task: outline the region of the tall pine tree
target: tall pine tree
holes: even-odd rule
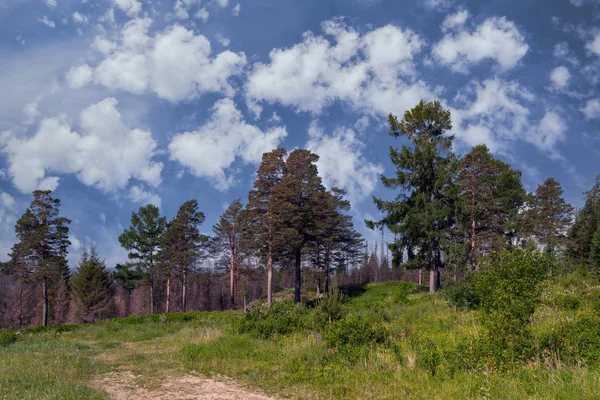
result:
[[[410,257],[416,254],[416,260],[426,265],[430,272],[429,293],[437,291],[439,284],[439,273],[443,261],[442,250],[453,222],[454,210],[452,181],[455,162],[455,157],[451,151],[453,137],[444,135],[452,126],[449,110],[443,110],[439,101],[428,102],[422,101],[412,109],[405,112],[402,121],[390,113],[388,120],[390,130],[389,134],[394,137],[404,137],[411,142],[411,146],[403,145],[402,151],[390,147],[390,159],[396,167],[396,176],[390,178],[382,176],[382,182],[387,188],[400,190],[395,200],[389,201],[375,198],[375,205],[385,215],[378,223],[367,221],[368,226],[374,228],[383,224],[398,237],[390,247],[395,254],[396,263],[403,257],[402,249],[406,248]]]
[[[159,271],[156,264],[156,257],[160,249],[160,240],[166,228],[166,217],[161,217],[158,207],[150,204],[139,209],[138,213],[133,212],[131,218],[131,226],[122,233],[119,237],[119,241],[122,247],[129,251],[128,256],[131,261],[131,265],[138,268],[145,273],[150,291],[150,314],[154,313],[155,307],[155,291],[157,282],[159,278]]]
[[[576,215],[575,221],[569,231],[568,254],[575,262],[587,265],[592,267],[593,261],[593,249],[592,243],[597,232],[600,232],[600,175],[597,175],[595,185],[586,193],[586,200],[583,208],[578,211]]]
[[[115,310],[114,297],[114,283],[112,275],[107,269],[103,260],[99,258],[95,248],[93,247],[89,253],[86,249],[83,254],[78,267],[72,278],[72,287],[75,316],[79,322],[93,322],[108,318],[113,315]]]
[[[59,216],[60,200],[52,197],[52,192],[37,190],[32,193],[34,198],[30,206],[16,224],[15,231],[19,241],[13,246],[10,254],[11,260],[11,270],[20,280],[41,283],[42,287],[42,325],[47,326],[49,322],[50,306],[49,298],[56,293],[60,281],[68,273],[67,250],[70,243],[68,236],[70,220]]]

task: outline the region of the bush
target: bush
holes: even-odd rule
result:
[[[7,346],[17,341],[17,336],[15,332],[11,330],[0,329],[0,346]]]
[[[344,314],[344,310],[343,306],[344,296],[342,292],[338,290],[332,292],[327,294],[317,301],[315,309],[318,313],[322,313],[326,318],[329,323],[332,323],[343,318]]]
[[[551,332],[542,339],[541,346],[557,353],[564,361],[577,363],[583,361],[589,365],[598,365],[600,362],[600,316],[592,314],[582,313],[577,315],[574,321],[567,323]]]
[[[441,295],[452,305],[458,308],[465,309],[477,309],[482,301],[479,293],[477,290],[475,282],[476,272],[466,274],[464,280],[450,283],[448,286],[441,291]]]
[[[238,319],[234,325],[234,330],[239,333],[256,333],[259,337],[266,338],[278,335],[288,334],[305,330],[307,328],[308,316],[308,309],[304,306],[300,304],[296,305],[289,301],[273,303],[272,307],[269,309],[258,306],[248,311],[242,318]]]
[[[481,343],[483,354],[487,354],[495,362],[509,362],[526,358],[532,355],[533,348],[531,334],[530,321],[541,296],[541,283],[547,276],[548,261],[547,257],[539,253],[528,252],[518,248],[509,251],[505,251],[489,258],[486,263],[487,269],[477,275],[475,281],[476,292],[480,293],[481,303],[480,319],[483,329],[483,335]]]
[[[323,335],[323,337],[328,347],[332,349],[348,361],[352,363],[364,358],[370,353],[370,348],[378,344],[383,344],[388,342],[389,330],[379,322],[371,318],[355,316],[351,316],[330,325]]]

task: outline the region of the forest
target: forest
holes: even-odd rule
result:
[[[372,230],[391,233],[394,241],[369,246],[354,227],[345,191],[338,188],[325,188],[317,170],[318,155],[299,148],[289,152],[280,148],[264,154],[248,198],[233,201],[212,228],[213,235],[203,235],[200,228],[206,218],[196,200],[185,201],[169,222],[155,205],[147,205],[132,213],[129,227],[117,239],[130,256],[127,263],[108,267],[95,248],[86,249],[76,267],[67,263],[70,221],[51,192],[36,190],[30,206],[14,226],[17,240],[0,272],[0,327],[14,330],[60,324],[95,323],[112,318],[161,314],[169,322],[169,313],[201,319],[188,312],[240,310],[232,324],[235,334],[265,340],[308,331],[319,333],[320,342],[346,365],[369,365],[374,349],[382,348],[403,365],[417,364],[432,377],[444,370],[452,377],[461,370],[494,371],[541,362],[554,369],[561,362],[592,367],[600,362],[600,176],[586,194],[583,208],[575,209],[565,201],[560,183],[550,177],[529,194],[521,182],[521,172],[495,157],[484,144],[460,156],[453,152],[452,117],[437,101],[421,102],[402,116],[388,115],[389,135],[403,139],[402,147],[390,149],[389,156],[396,169],[390,176],[381,176],[381,183],[390,191],[389,199],[373,198],[381,218],[363,222]],[[441,345],[452,331],[445,327],[440,336],[411,337],[410,321],[398,326],[396,307],[423,315],[441,308],[455,317],[469,315],[477,322],[456,322],[463,336],[448,348]],[[571,313],[541,336],[539,323],[553,316],[536,316],[545,306]],[[398,344],[411,343],[412,354]],[[238,375],[242,372],[224,370],[223,374]]]

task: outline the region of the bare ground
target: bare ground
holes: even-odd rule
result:
[[[136,377],[132,372],[113,372],[91,382],[89,386],[103,391],[113,400],[190,400],[278,400],[275,398],[248,391],[235,382],[226,380],[219,381],[204,377],[189,375],[177,377],[170,377],[162,382],[157,388],[150,389],[140,386],[140,377]]]

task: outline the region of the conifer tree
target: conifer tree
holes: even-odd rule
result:
[[[243,206],[240,199],[236,199],[232,203],[220,218],[218,223],[213,228],[217,247],[229,253],[229,270],[230,280],[229,293],[231,306],[235,306],[235,276],[237,273],[237,266],[239,262],[239,246],[242,233],[244,229],[243,222]]]
[[[302,257],[305,247],[315,238],[316,230],[316,220],[317,214],[322,213],[324,187],[318,173],[316,163],[319,157],[310,151],[302,149],[296,149],[290,153],[285,163],[285,168],[281,182],[275,188],[275,213],[279,217],[275,218],[282,223],[281,237],[285,243],[284,251],[287,257],[293,260],[295,271],[295,280],[294,301],[298,304],[301,300],[301,284],[302,278],[301,273]]]
[[[600,231],[600,175],[597,175],[595,185],[586,193],[586,201],[583,208],[578,211],[574,222],[569,231],[568,254],[575,262],[584,264],[591,266],[593,262],[592,259],[593,255],[592,246],[593,239],[595,234]]]
[[[161,217],[158,207],[150,204],[139,209],[138,213],[133,212],[131,218],[131,226],[122,233],[119,237],[119,241],[122,247],[129,251],[128,256],[131,261],[131,265],[138,268],[143,271],[147,278],[150,291],[150,314],[154,313],[155,305],[155,289],[159,276],[159,272],[156,263],[156,257],[160,249],[160,240],[166,228],[166,217]]]
[[[205,216],[203,212],[198,211],[198,204],[197,200],[189,200],[182,204],[174,219],[169,222],[167,230],[161,240],[161,251],[159,257],[161,269],[167,273],[167,291],[170,291],[170,278],[171,274],[177,275],[181,281],[181,310],[185,312],[187,309],[187,292],[188,278],[191,272],[195,270],[199,261],[205,256],[205,251],[209,240],[208,236],[201,234],[198,227],[204,222]],[[167,293],[167,303],[171,294]]]
[[[52,192],[37,190],[32,193],[34,198],[30,206],[16,224],[15,231],[19,241],[13,246],[10,254],[11,260],[11,271],[22,281],[41,283],[42,287],[42,325],[47,326],[49,321],[49,312],[50,298],[55,292],[60,281],[68,267],[66,257],[70,243],[68,236],[70,220],[59,216],[60,200],[52,197]]]
[[[245,247],[256,252],[259,258],[267,263],[267,304],[271,308],[272,302],[272,284],[274,263],[277,256],[280,235],[279,231],[281,224],[277,219],[280,214],[276,212],[277,205],[275,200],[276,188],[282,179],[285,165],[286,149],[279,148],[270,152],[263,154],[261,164],[258,169],[256,179],[254,183],[254,188],[249,194],[245,215],[248,224],[242,238]]]
[[[439,101],[428,102],[422,101],[412,109],[405,112],[402,120],[391,114],[387,117],[390,128],[389,134],[394,137],[405,137],[411,142],[411,146],[403,145],[402,151],[390,147],[390,159],[396,167],[396,176],[391,178],[381,176],[382,182],[388,189],[401,189],[395,200],[387,201],[375,198],[375,205],[385,215],[379,222],[367,221],[368,227],[375,228],[384,225],[398,237],[390,247],[395,256],[396,264],[401,260],[404,247],[414,263],[425,264],[430,272],[429,293],[437,291],[440,279],[439,272],[442,265],[442,249],[449,236],[449,229],[453,225],[455,193],[452,180],[455,167],[455,158],[451,150],[453,136],[444,136],[452,127],[449,110],[443,110]]]
[[[573,208],[562,197],[563,191],[559,183],[553,178],[548,178],[544,183],[538,186],[535,195],[530,196],[530,202],[527,209],[523,214],[522,226],[525,234],[535,237],[539,242],[545,246],[547,251],[551,253],[555,250],[557,246],[566,244],[567,231],[572,221]]]
[[[85,322],[95,322],[110,317],[114,311],[115,306],[113,297],[114,293],[114,282],[111,274],[107,269],[103,260],[99,258],[95,248],[92,248],[89,253],[86,248],[79,263],[77,270],[73,275],[71,284],[76,318],[80,321]]]

